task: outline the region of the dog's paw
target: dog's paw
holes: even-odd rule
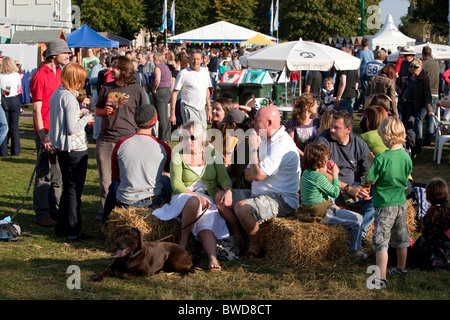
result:
[[[91,282],[101,282],[103,279],[103,277],[99,276],[93,278],[92,277]]]

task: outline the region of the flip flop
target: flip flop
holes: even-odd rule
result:
[[[210,263],[209,266],[209,271],[212,272],[220,272],[221,270],[221,266],[219,264],[215,263]]]

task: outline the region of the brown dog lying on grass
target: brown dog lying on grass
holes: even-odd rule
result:
[[[183,273],[187,273],[191,272],[193,263],[191,256],[186,250],[177,244],[168,242],[144,242],[141,233],[137,228],[129,226],[125,226],[118,229],[116,241],[117,256],[112,265],[102,272],[96,277],[91,280],[94,282],[101,282],[105,277],[114,276],[123,279],[131,279],[140,276],[147,277],[155,274],[162,270]]]

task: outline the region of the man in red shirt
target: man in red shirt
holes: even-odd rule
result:
[[[49,161],[49,156],[53,151],[49,137],[50,125],[50,107],[49,102],[52,95],[57,88],[62,85],[60,77],[61,67],[65,66],[69,61],[69,55],[71,51],[64,40],[60,39],[56,39],[49,42],[47,46],[46,58],[44,62],[33,77],[30,86],[30,91],[33,103],[33,119],[37,156],[36,173],[34,190],[33,195],[33,205],[36,216],[36,222],[43,226],[55,226],[59,207],[59,200],[61,192],[61,175],[59,165],[57,161]]]

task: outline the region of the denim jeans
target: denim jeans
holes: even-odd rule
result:
[[[0,144],[4,141],[8,133],[8,124],[6,118],[5,112],[4,112],[3,108],[0,108]]]
[[[359,201],[349,204],[345,204],[341,194],[336,199],[335,203],[339,206],[344,206],[351,211],[353,207],[357,208],[363,206],[359,212],[363,219],[361,224],[362,234],[362,238],[366,238],[365,237],[367,233],[367,228],[371,225],[374,220],[375,212],[372,199],[368,200],[360,199]],[[355,183],[352,185],[360,185],[360,183]]]
[[[8,110],[5,113],[6,119],[8,123],[9,131],[9,139],[7,135],[0,147],[0,156],[8,156],[8,139],[10,142],[10,154],[13,156],[19,156],[21,151],[20,144],[19,126],[20,110],[21,105],[20,96],[17,96],[11,97],[6,97],[5,100],[6,101]]]
[[[338,108],[337,107],[337,111],[348,111],[352,116],[353,114],[355,100],[355,98],[348,98],[346,99],[342,99]]]
[[[86,177],[88,158],[88,151],[76,151],[70,152],[58,150],[58,158],[61,170],[63,186],[60,203],[60,207],[57,224],[55,230],[56,235],[73,236],[78,236],[81,231],[81,225],[82,221],[81,212],[81,199]]]
[[[290,86],[290,90],[291,94],[295,96],[296,90],[298,83],[298,81],[296,80],[292,81],[291,80]]]
[[[163,186],[161,194],[155,198],[151,200],[147,199],[140,200],[132,204],[126,204],[119,202],[116,198],[116,193],[119,186],[120,182],[113,180],[109,188],[108,196],[107,196],[103,210],[103,216],[102,221],[105,226],[107,222],[112,211],[116,206],[125,208],[132,207],[145,207],[158,206],[164,203],[170,202],[171,197],[172,193],[172,189],[169,176],[163,175],[161,181]]]
[[[213,94],[210,99],[214,101],[216,98],[217,88],[217,82],[216,77],[217,79],[218,73],[216,72],[211,72],[210,74],[211,82],[213,90]]]
[[[436,127],[432,118],[428,115],[428,111],[426,107],[422,107],[419,111],[417,115],[415,124],[416,140],[418,145],[430,146],[431,142]],[[437,102],[440,96],[436,95],[432,95],[432,102],[433,112],[436,113],[437,107]],[[423,125],[425,119],[427,123],[425,128],[425,132],[423,132]]]

